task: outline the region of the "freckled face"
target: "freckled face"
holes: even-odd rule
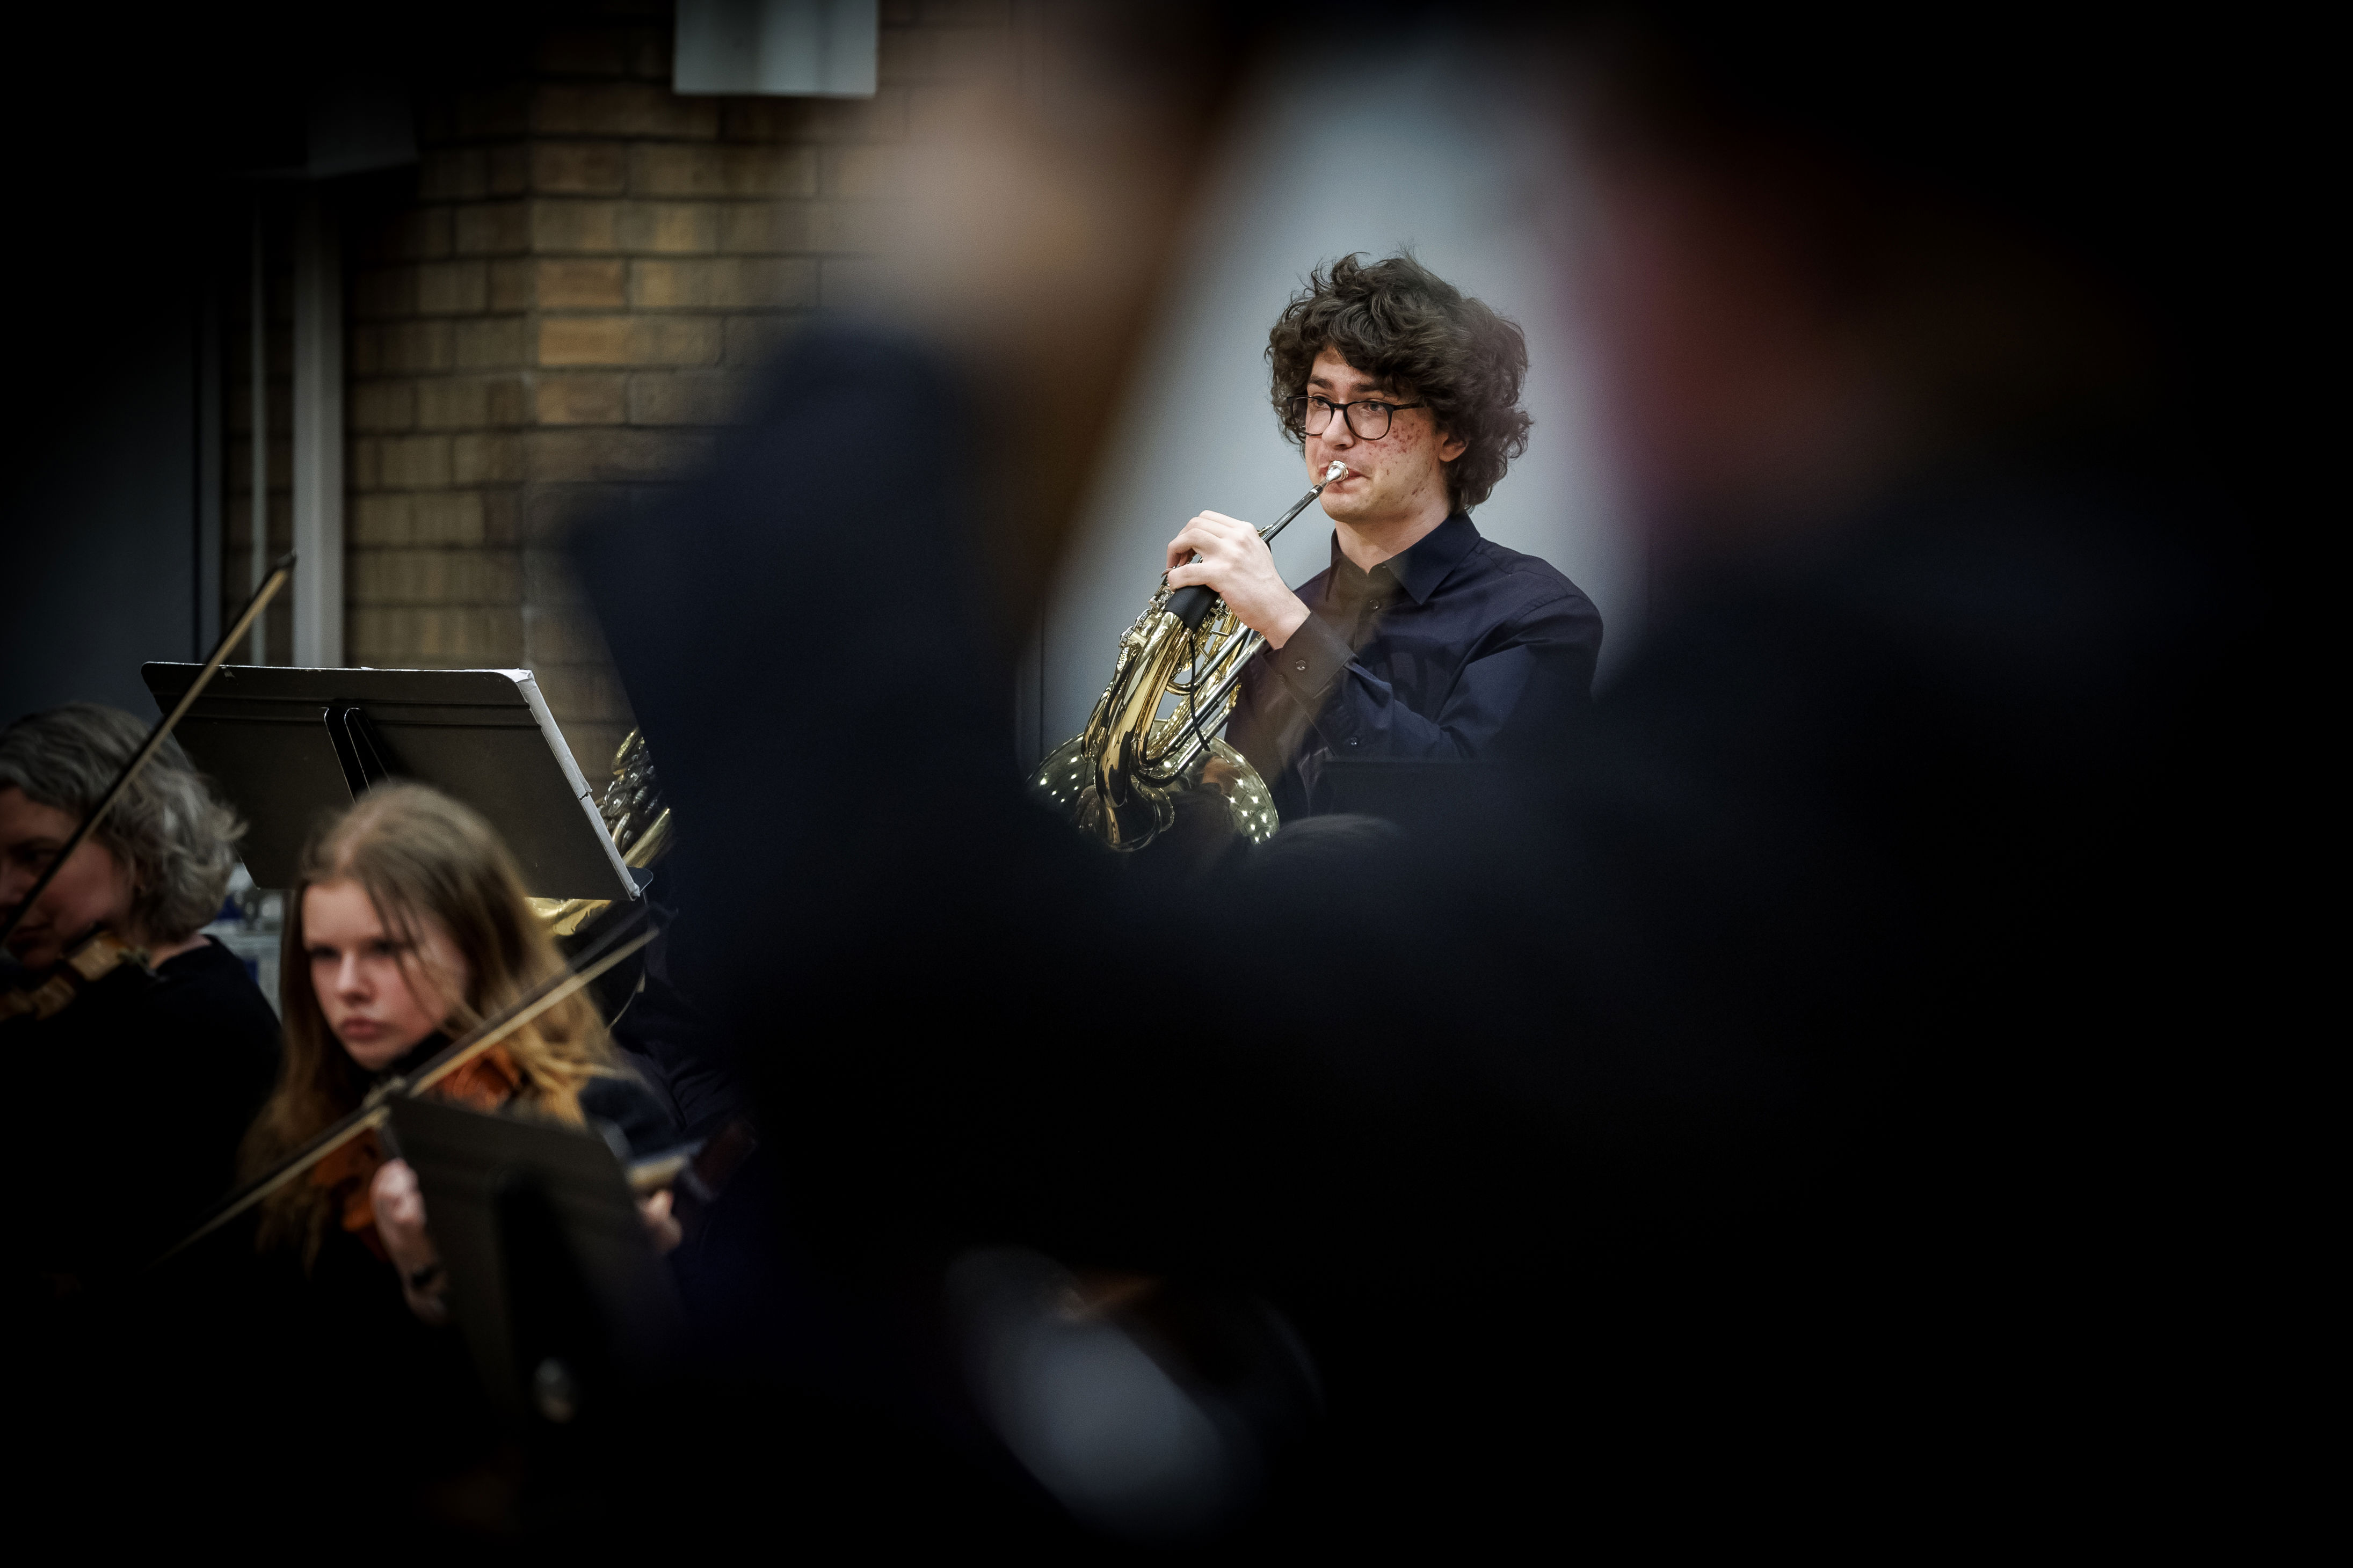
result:
[[[1305,437],[1304,452],[1309,473],[1318,479],[1332,461],[1345,463],[1350,472],[1324,490],[1320,503],[1327,517],[1359,528],[1420,520],[1435,508],[1441,517],[1449,510],[1443,466],[1465,451],[1464,443],[1451,436],[1440,436],[1427,407],[1393,413],[1387,436],[1370,442],[1356,436],[1345,419],[1335,416],[1323,432]],[[1374,398],[1397,405],[1409,401],[1345,363],[1334,349],[1326,348],[1314,360],[1304,392],[1339,405]]]
[[[468,984],[468,965],[440,921],[422,916],[416,943],[404,943],[388,933],[366,889],[356,880],[338,879],[313,884],[303,894],[302,918],[311,984],[327,1024],[355,1063],[372,1072],[395,1061],[446,1023]]]

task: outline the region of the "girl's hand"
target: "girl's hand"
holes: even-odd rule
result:
[[[639,1202],[640,1213],[658,1255],[667,1255],[682,1242],[682,1226],[672,1212],[673,1203],[671,1191],[666,1188]]]
[[[412,1310],[423,1321],[438,1326],[448,1321],[447,1279],[427,1230],[422,1194],[415,1172],[404,1160],[389,1160],[380,1168],[371,1186],[370,1198],[377,1230],[402,1281],[404,1294]]]

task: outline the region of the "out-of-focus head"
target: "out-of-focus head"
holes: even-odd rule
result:
[[[2147,237],[2147,174],[2163,137],[2116,83],[2133,71],[2128,45],[2103,29],[2105,57],[2071,47],[2063,27],[1989,15],[1959,30],[1930,14],[1856,29],[1853,17],[1667,6],[1584,32],[1573,52],[1577,124],[1597,210],[1577,273],[1585,318],[1599,353],[1599,399],[1638,509],[1670,557],[1745,548],[1761,537],[1820,525],[1924,466],[2142,417],[2158,395],[2155,333],[2131,283],[2132,251]]]
[[[1177,256],[1176,240],[1229,88],[1249,58],[1256,24],[1225,5],[1115,5],[1094,0],[1044,0],[1019,8],[1018,72],[932,96],[904,153],[905,195],[882,256],[878,310],[955,359],[977,396],[958,426],[921,426],[919,439],[951,441],[966,462],[992,534],[987,557],[1008,633],[1018,635],[1092,472],[1151,303]]]
[[[1522,330],[1477,300],[1467,298],[1406,253],[1367,265],[1349,256],[1317,269],[1282,313],[1270,335],[1271,395],[1288,437],[1303,447],[1309,470],[1317,477],[1336,458],[1351,471],[1324,492],[1324,510],[1341,521],[1393,514],[1426,489],[1442,489],[1450,510],[1473,508],[1487,498],[1514,458],[1525,453],[1532,420],[1518,405],[1528,360]],[[1331,405],[1368,399],[1423,406],[1385,415],[1332,416]]]
[[[11,953],[31,968],[47,966],[91,927],[104,925],[132,943],[166,947],[185,942],[217,912],[235,866],[243,825],[195,769],[176,742],[168,740],[89,839],[80,847],[10,940]],[[124,711],[95,704],[75,704],[24,717],[0,733],[0,910],[14,909],[146,738],[147,726]]]

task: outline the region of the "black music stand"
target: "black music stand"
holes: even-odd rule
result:
[[[538,1415],[559,1426],[625,1407],[633,1395],[658,1386],[679,1364],[688,1347],[685,1316],[668,1268],[655,1254],[616,1149],[596,1132],[464,1108],[432,1099],[396,1099],[390,1105],[393,1141],[419,1179],[432,1236],[448,1274],[452,1311],[489,1393],[510,1416]]]
[[[529,891],[541,898],[633,900],[643,879],[624,864],[600,817],[596,800],[529,671],[510,669],[418,670],[225,667],[180,723],[175,734],[197,767],[212,777],[248,824],[243,857],[256,886],[284,889],[293,883],[301,847],[319,819],[386,777],[432,784],[482,813],[518,857]],[[158,704],[167,710],[185,692],[199,666],[150,662],[142,672]]]

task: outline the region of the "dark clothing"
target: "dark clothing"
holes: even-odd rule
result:
[[[1333,536],[1331,566],[1297,590],[1312,614],[1281,649],[1265,648],[1246,668],[1227,737],[1264,777],[1284,821],[1334,809],[1322,778],[1327,758],[1460,760],[1482,757],[1514,725],[1550,726],[1565,715],[1525,710],[1531,700],[1549,710],[1564,693],[1580,701],[1588,692],[1603,635],[1601,618],[1583,592],[1550,564],[1482,537],[1467,514],[1457,512],[1408,550],[1366,572],[1348,560]]]
[[[672,859],[703,920],[693,990],[735,1031],[798,1235],[835,1259],[1019,1240],[1078,1264],[1249,1283],[1289,1314],[1324,1373],[1329,1430],[1256,1528],[1296,1542],[1464,1547],[1565,1528],[1866,1529],[1857,1504],[1989,1527],[2064,1506],[2094,1521],[2130,1503],[2073,1460],[2098,1453],[2121,1472],[2179,1456],[2140,1358],[2190,1336],[2168,1316],[2167,1270],[2193,1272],[2171,1095],[2218,1037],[2193,918],[2225,817],[2201,769],[2248,613],[2203,499],[2146,451],[2090,451],[1931,477],[1771,556],[1669,585],[1647,642],[1605,701],[1559,729],[1505,809],[1186,897],[1129,877],[1026,802],[1005,753],[1008,636],[977,622],[970,467],[948,442],[905,443],[902,409],[956,407],[956,380],[902,342],[815,331],[796,346],[720,474],[655,514],[607,523],[584,541],[583,565],[688,837]],[[771,661],[780,587],[890,580],[887,597],[796,595],[797,722],[749,726],[719,670]],[[1401,659],[1352,681],[1397,735],[1444,736],[1444,717],[1397,696],[1456,688]],[[836,757],[895,757],[917,732],[932,766],[807,766],[810,732]]]
[[[208,938],[201,946],[162,963],[150,975],[125,964],[47,1020],[20,1017],[0,1026],[0,1059],[7,1060],[23,1117],[10,1136],[20,1212],[33,1229],[11,1252],[16,1264],[89,1283],[137,1268],[178,1237],[233,1185],[237,1145],[273,1084],[280,1051],[279,1020],[238,957]]]
[[[680,988],[670,970],[670,930],[678,925],[680,914],[658,904],[657,913],[664,932],[646,952],[641,983],[612,1022],[611,1036],[644,1082],[661,1100],[672,1121],[687,1139],[698,1141],[712,1137],[751,1109],[727,1035]]]

